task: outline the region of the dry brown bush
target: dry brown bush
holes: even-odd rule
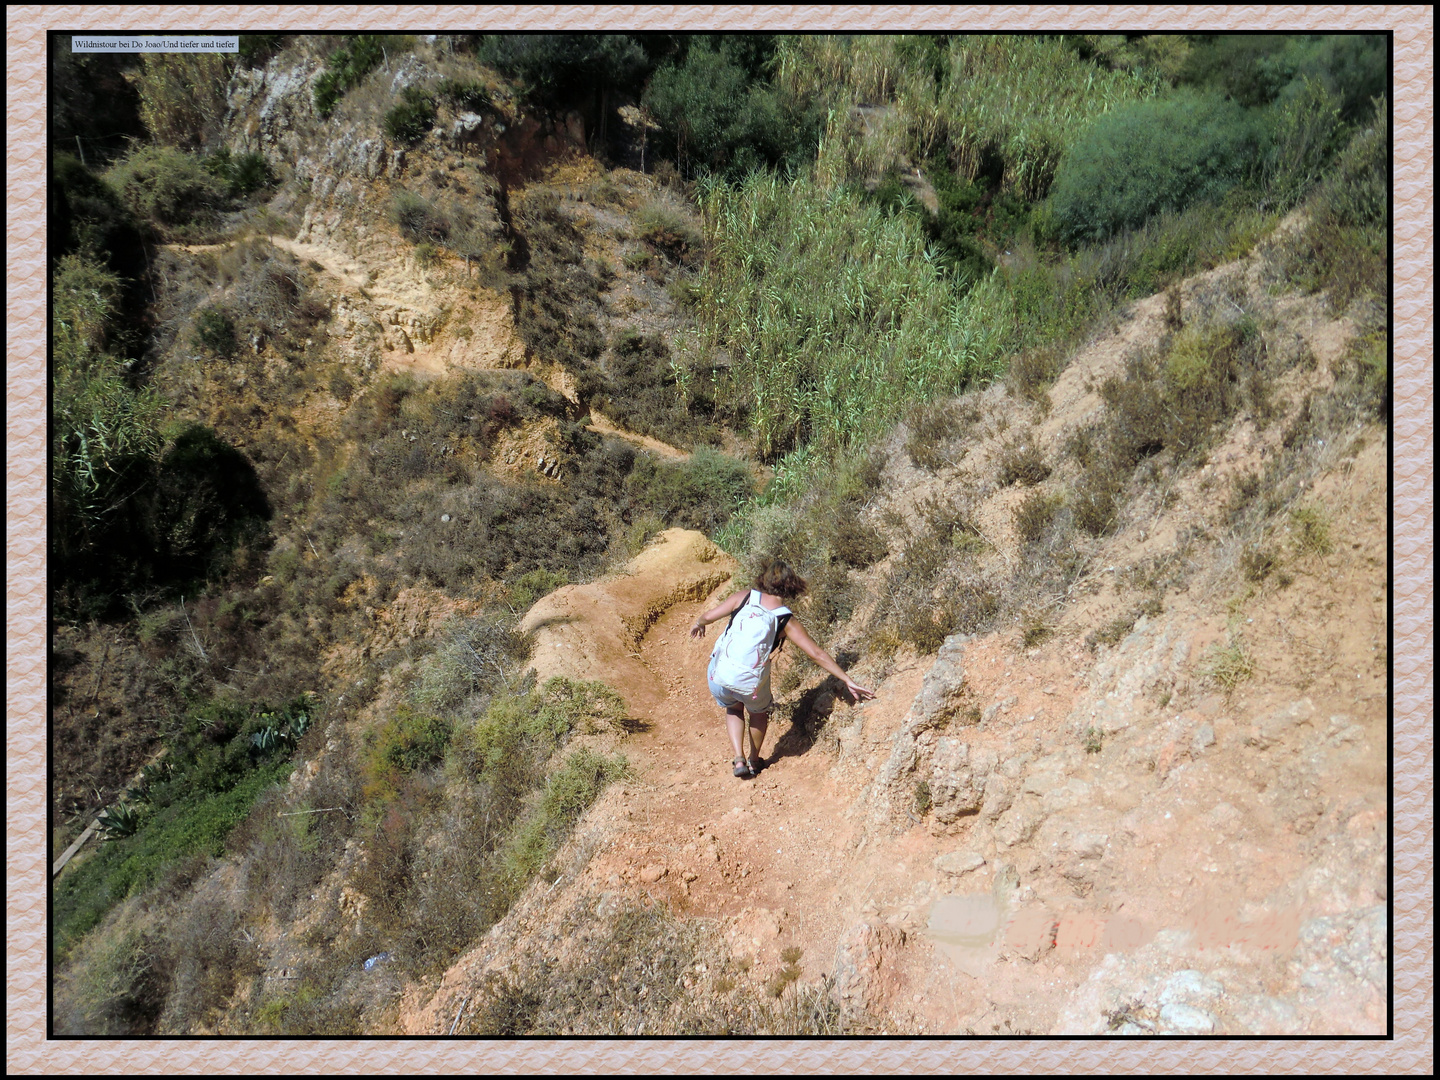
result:
[[[1033,431],[1026,434],[1020,434],[1006,442],[1001,448],[998,455],[998,481],[1003,486],[1018,483],[1029,487],[1042,482],[1050,476],[1051,468],[1045,462],[1043,453],[1033,437]]]

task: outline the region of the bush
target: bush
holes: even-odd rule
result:
[[[473,81],[445,78],[436,88],[436,95],[456,110],[478,111],[482,109],[493,109],[490,93],[482,84]]]
[[[822,116],[817,107],[801,111],[790,97],[783,97],[765,83],[755,82],[735,56],[735,47],[726,42],[717,53],[706,41],[691,46],[682,64],[664,66],[652,76],[642,100],[663,129],[668,151],[691,170],[714,171],[735,178],[763,166],[788,165],[795,168],[812,152],[819,136]]]
[[[215,137],[227,107],[227,91],[232,63],[226,56],[203,53],[144,53],[134,82],[139,95],[141,117],[156,143],[171,147],[200,148]]]
[[[655,248],[674,261],[687,262],[702,249],[703,238],[697,229],[682,216],[658,204],[650,204],[640,211],[636,219],[636,237]]]
[[[420,709],[441,712],[453,710],[472,694],[493,692],[505,684],[511,670],[528,656],[528,644],[509,626],[508,621],[489,617],[477,617],[451,629],[447,640],[421,662],[410,692],[415,705]],[[536,574],[546,574],[546,571],[534,571],[520,578],[522,583]],[[563,583],[563,575],[554,575]]]
[[[727,522],[732,514],[754,491],[750,474],[742,462],[701,445],[685,462],[669,463],[648,455],[640,456],[623,486],[630,500],[632,514],[648,512],[660,517],[668,527],[690,528],[713,534]]]
[[[404,237],[415,243],[444,243],[449,237],[451,225],[447,216],[427,200],[411,192],[401,189],[396,192],[392,205],[391,217]]]
[[[628,89],[636,90],[649,69],[649,59],[641,43],[629,34],[540,34],[484,35],[477,51],[478,62],[523,80],[527,96],[552,105],[567,104],[578,99],[589,101],[598,87],[603,92]]]
[[[104,178],[135,217],[160,227],[174,227],[193,223],[205,225],[225,200],[226,185],[206,167],[200,158],[173,148],[162,146],[143,146],[135,149],[108,170]]]
[[[507,871],[514,881],[524,882],[536,873],[566,838],[576,822],[609,783],[625,775],[628,769],[623,758],[609,759],[582,746],[549,778],[536,810],[518,827],[505,856]]]
[[[1042,482],[1050,476],[1051,469],[1045,462],[1043,452],[1031,433],[1032,438],[1022,438],[1008,443],[1001,448],[999,455],[999,470],[998,481],[1003,486],[1018,483],[1025,486],[1032,486]]]
[[[210,786],[158,810],[146,826],[133,836],[107,844],[58,880],[53,893],[53,941],[57,959],[62,959],[84,934],[97,925],[108,909],[135,891],[159,882],[168,869],[186,857],[204,853],[219,858],[230,831],[247,815],[253,802],[271,785],[280,781],[293,769],[287,761],[252,770],[230,788],[217,792]]]
[[[386,136],[393,142],[411,145],[419,142],[433,127],[436,116],[435,100],[431,95],[417,87],[410,86],[402,89],[400,102],[388,111],[382,125]]]
[[[1062,496],[1033,491],[1015,507],[1014,520],[1016,532],[1023,543],[1033,543],[1041,539],[1065,501]]]
[[[354,35],[327,59],[327,68],[316,81],[314,87],[315,108],[321,117],[328,117],[343,94],[354,86],[385,58],[384,39],[378,35]]]
[[[1259,135],[1254,124],[1239,106],[1219,98],[1186,91],[1169,97],[1131,104],[1104,115],[1083,135],[1060,165],[1051,195],[1054,212],[1064,237],[1072,242],[1101,240],[1122,229],[1138,227],[1151,217],[1164,211],[1179,211],[1200,200],[1215,200],[1244,179],[1256,156]]]
[[[195,341],[201,347],[220,357],[228,359],[234,356],[238,344],[236,338],[234,322],[225,310],[214,307],[201,310],[196,316],[194,330]]]
[[[370,752],[371,768],[401,772],[411,772],[442,762],[451,735],[451,724],[434,716],[416,713],[402,705],[374,734]]]
[[[206,158],[205,167],[226,183],[229,195],[233,197],[244,197],[273,182],[274,176],[264,156],[256,151],[235,155],[223,148]]]

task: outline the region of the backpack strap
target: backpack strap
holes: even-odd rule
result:
[[[774,643],[769,655],[772,656],[782,648],[785,641],[785,628],[793,613],[787,610],[777,618],[777,625]]]
[[[754,598],[756,603],[759,603],[757,590],[752,589],[731,614],[727,623],[727,633],[741,609]]]

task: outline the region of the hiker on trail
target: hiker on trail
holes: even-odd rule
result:
[[[690,630],[692,638],[705,637],[705,625],[730,615],[730,622],[715,644],[708,667],[709,689],[717,704],[726,711],[729,734],[736,753],[733,763],[735,777],[754,777],[765,764],[761,756],[772,701],[770,675],[772,657],[788,639],[822,668],[840,679],[856,701],[875,697],[874,691],[855,683],[822,647],[815,643],[784,604],[804,594],[808,585],[785,561],[771,558],[762,563],[752,590],[741,590],[698,617]],[[750,756],[744,753],[745,713],[749,710]]]

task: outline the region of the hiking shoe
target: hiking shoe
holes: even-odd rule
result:
[[[745,759],[736,757],[732,762],[734,767],[733,772],[733,776],[741,778],[748,778],[754,775],[753,771],[749,763]]]
[[[756,757],[748,759],[747,764],[752,776],[757,775],[766,766],[763,758]]]

